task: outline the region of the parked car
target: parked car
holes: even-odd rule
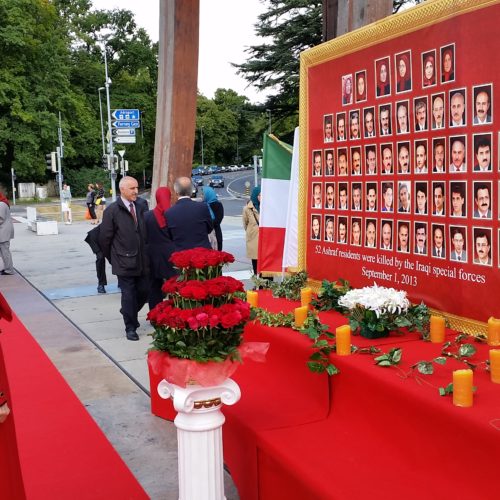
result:
[[[192,174],[191,175],[192,177],[202,175],[203,169],[202,167],[197,167],[192,170]]]
[[[192,179],[194,184],[197,186],[202,186],[204,185],[204,181],[201,175],[194,175]]]
[[[193,183],[192,182],[192,187],[191,198],[196,198],[198,195],[198,187]]]
[[[212,187],[224,187],[224,179],[222,175],[218,174],[212,176],[209,182],[209,186]]]

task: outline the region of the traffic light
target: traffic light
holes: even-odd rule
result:
[[[103,154],[102,157],[102,167],[105,169],[109,170],[110,168],[109,155],[107,154]]]
[[[49,154],[45,154],[47,169],[51,169],[52,172],[57,172],[57,165],[56,152],[52,152]]]
[[[113,163],[115,172],[116,171],[118,171],[119,167],[119,159],[118,155],[114,155],[113,158]]]

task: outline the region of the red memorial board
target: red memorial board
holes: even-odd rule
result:
[[[500,109],[495,100],[495,86],[500,89],[500,72],[496,63],[497,42],[495,36],[500,9],[498,1],[461,1],[437,0],[417,7],[304,52],[301,57],[301,233],[299,254],[310,278],[314,281],[348,279],[354,287],[376,284],[406,290],[413,302],[424,301],[429,307],[447,313],[452,320],[467,322],[469,327],[500,314],[500,165],[499,152]]]

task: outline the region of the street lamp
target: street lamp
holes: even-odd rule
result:
[[[266,109],[266,113],[268,116],[269,120],[268,133],[271,134],[272,132],[271,112],[271,110],[270,109]]]
[[[102,145],[103,155],[105,155],[106,154],[105,145],[104,126],[103,121],[102,107],[101,98],[101,90],[105,90],[105,87],[102,87],[98,88],[99,99],[100,115],[101,129],[102,141]]]

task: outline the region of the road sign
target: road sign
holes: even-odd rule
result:
[[[119,120],[117,121],[113,121],[112,123],[112,127],[117,128],[139,128],[140,126],[140,121],[138,120]]]
[[[137,109],[117,109],[112,112],[112,115],[113,119],[118,120],[139,120],[140,118],[140,111]]]
[[[114,138],[114,143],[120,144],[124,144],[128,143],[131,144],[136,142],[136,140],[135,136],[118,136]]]
[[[116,136],[135,136],[136,134],[136,129],[134,128],[114,128],[116,129],[112,129],[113,135]]]

